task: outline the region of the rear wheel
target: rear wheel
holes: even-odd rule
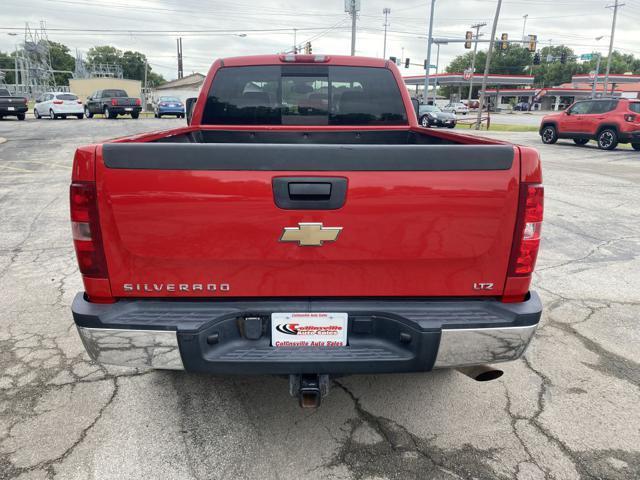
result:
[[[105,107],[104,110],[104,114],[105,118],[111,119],[115,119],[117,116],[117,114],[112,113],[108,107]]]
[[[421,126],[426,128],[430,126],[429,123],[428,117],[427,115],[423,115],[420,119],[420,124]]]
[[[452,128],[452,129],[456,127],[456,126],[455,122],[454,124],[451,124],[446,127],[451,128]]]
[[[49,113],[49,119],[52,120],[58,119],[56,118],[58,117],[54,114],[53,110],[50,110]]]
[[[544,127],[541,133],[541,137],[544,144],[554,144],[558,141],[557,131],[555,127],[550,125]]]
[[[576,145],[581,145],[579,146],[586,145],[589,141],[589,139],[577,138],[573,140],[574,141]]]
[[[40,119],[41,117],[38,111],[36,110],[38,109],[34,109],[34,116],[36,119]]]
[[[132,112],[131,115],[132,118],[135,119],[139,118],[139,112]]]
[[[618,144],[618,138],[616,130],[606,128],[600,132],[597,139],[599,148],[605,150],[614,150]]]
[[[65,115],[61,115],[62,120],[63,119],[66,119],[68,117]]]
[[[21,114],[17,114],[17,119],[20,121],[26,120],[25,119],[26,116],[25,113],[19,113]]]
[[[93,118],[93,113],[90,112],[89,108],[85,106],[84,110],[84,114],[86,117],[87,118]]]
[[[640,143],[633,143],[631,144],[633,149],[637,151],[640,151]]]
[[[84,114],[78,114],[76,115],[77,119],[79,119],[80,120],[84,118]]]

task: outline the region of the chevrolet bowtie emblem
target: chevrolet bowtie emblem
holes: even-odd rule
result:
[[[323,227],[323,223],[298,223],[298,227],[285,227],[280,240],[282,242],[298,242],[299,246],[322,246],[324,241],[335,241],[342,230],[342,227]]]

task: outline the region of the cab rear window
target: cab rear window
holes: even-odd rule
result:
[[[634,112],[636,113],[640,113],[640,102],[633,102],[629,104],[629,109]]]
[[[230,67],[219,69],[209,92],[203,115],[203,124],[261,125],[398,125],[407,123],[407,118],[399,89],[391,71],[383,68],[327,66],[323,65],[289,65],[283,66]]]

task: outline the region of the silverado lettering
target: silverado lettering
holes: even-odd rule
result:
[[[496,379],[502,372],[489,364],[519,359],[534,336],[542,310],[540,299],[530,286],[540,242],[543,208],[541,162],[535,149],[469,135],[420,127],[410,95],[395,64],[381,59],[322,55],[267,55],[216,60],[197,98],[186,102],[187,125],[174,130],[144,134],[81,147],[76,151],[70,192],[73,239],[85,289],[73,301],[72,312],[82,340],[92,358],[100,363],[224,374],[289,375],[290,389],[303,406],[318,406],[329,387],[328,375],[430,371],[439,368],[454,368],[476,379]],[[226,283],[211,282],[211,271]]]
[[[230,290],[229,284],[216,284],[212,283],[202,284],[177,284],[173,283],[167,284],[157,284],[155,283],[151,284],[146,283],[142,284],[124,284],[122,289],[126,292],[131,292],[135,291],[140,292],[160,292],[164,291],[171,292],[179,291],[180,292],[187,292],[206,291],[210,292],[221,291],[225,292]]]

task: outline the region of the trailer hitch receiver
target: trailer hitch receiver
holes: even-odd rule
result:
[[[327,395],[329,391],[329,376],[325,374],[304,374],[300,375],[289,375],[289,388],[291,396],[297,397],[301,408],[319,408],[323,397]]]

